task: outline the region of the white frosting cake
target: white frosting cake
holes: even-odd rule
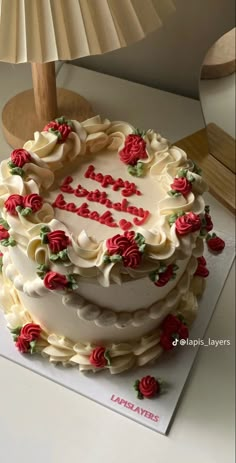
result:
[[[212,227],[209,212],[205,207],[202,194],[206,189],[206,185],[195,165],[180,148],[173,146],[152,130],[141,132],[125,122],[111,122],[98,116],[81,123],[61,118],[50,123],[21,149],[12,151],[10,158],[0,164],[0,209],[2,217],[0,228],[0,245],[2,265],[0,300],[17,347],[22,353],[39,352],[53,362],[76,365],[82,370],[108,369],[112,373],[119,373],[131,367],[144,364],[159,357],[163,350],[171,350],[174,337],[188,337],[188,328],[197,313],[196,294],[203,290],[203,278],[207,273],[203,253],[203,238]]]

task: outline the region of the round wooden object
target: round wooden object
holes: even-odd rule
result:
[[[235,28],[222,36],[210,49],[207,54],[204,61],[201,74],[201,79],[212,79],[224,77],[233,73],[236,69],[235,43]]]
[[[8,144],[14,148],[19,148],[23,146],[26,141],[34,138],[34,131],[41,131],[45,125],[50,121],[39,119],[37,116],[35,110],[34,96],[33,89],[18,94],[8,101],[3,109],[2,116],[2,120],[3,132]],[[78,94],[69,90],[58,88],[57,91],[57,100],[58,112],[57,116],[64,116],[68,119],[74,119],[80,121],[82,121],[95,115],[91,106],[87,100]]]

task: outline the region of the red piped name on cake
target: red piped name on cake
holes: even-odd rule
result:
[[[112,401],[118,404],[119,405],[124,407],[141,416],[154,422],[158,422],[160,421],[160,417],[158,415],[154,415],[152,412],[134,404],[134,403],[128,401],[120,397],[113,394],[110,399]]]
[[[97,211],[91,211],[86,201],[82,203],[82,205],[78,206],[73,202],[66,202],[63,194],[58,194],[52,206],[56,208],[68,211],[78,215],[82,217],[97,221],[100,223],[110,227],[118,227],[118,226],[124,230],[129,230],[133,225],[142,226],[147,220],[150,214],[149,210],[144,210],[143,208],[130,205],[125,197],[130,196],[134,194],[140,195],[141,193],[137,188],[135,184],[128,181],[125,181],[120,178],[115,180],[111,175],[95,174],[94,170],[94,166],[90,165],[84,175],[87,178],[91,178],[101,183],[101,186],[106,187],[111,184],[114,191],[121,189],[121,193],[125,196],[120,202],[113,202],[107,197],[107,193],[98,189],[92,191],[85,188],[79,183],[74,189],[71,185],[73,181],[73,177],[70,176],[66,177],[60,187],[60,190],[65,193],[73,195],[77,197],[86,199],[87,201],[100,203],[109,209],[113,209],[117,211],[131,214],[136,216],[133,220],[133,224],[122,217],[117,224],[115,221],[111,211],[106,211],[100,215]]]

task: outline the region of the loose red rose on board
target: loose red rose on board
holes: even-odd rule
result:
[[[68,281],[66,276],[58,273],[56,272],[51,271],[47,272],[44,278],[44,286],[50,290],[63,290],[68,287]]]
[[[184,196],[186,196],[191,192],[192,188],[192,184],[185,177],[182,177],[178,178],[174,178],[174,182],[170,185],[172,189],[180,193]]]
[[[120,160],[126,164],[134,166],[140,160],[146,159],[147,157],[146,147],[146,143],[142,137],[138,135],[133,135],[131,134],[126,137],[125,141],[124,148],[119,152]]]
[[[40,325],[32,323],[28,323],[21,328],[20,335],[21,338],[30,343],[31,342],[38,339],[40,336],[42,330],[41,329]]]
[[[16,207],[21,206],[19,207],[23,207],[23,196],[17,194],[13,194],[12,196],[11,194],[5,202],[4,205],[8,213],[13,216],[17,216],[17,214]]]
[[[31,158],[32,159],[30,154],[27,150],[23,149],[15,149],[11,154],[11,162],[17,167],[21,168],[27,163],[31,162]]]
[[[160,384],[158,380],[153,377],[149,375],[148,375],[144,377],[139,381],[138,388],[139,391],[142,396],[147,398],[151,398],[159,394],[160,390]]]
[[[106,351],[105,347],[99,346],[94,349],[93,350],[89,358],[90,363],[97,368],[104,368],[107,364],[108,366],[108,359],[105,357]]]
[[[201,221],[200,216],[192,212],[190,212],[181,216],[176,219],[175,224],[177,234],[181,236],[200,230],[201,226]]]
[[[37,212],[41,209],[43,204],[43,200],[41,196],[37,194],[33,193],[32,194],[25,196],[23,200],[23,204],[24,208],[31,208],[33,213]]]
[[[20,335],[15,343],[15,344],[17,348],[21,353],[25,353],[29,351],[30,346],[29,342],[22,337]]]
[[[58,230],[57,230],[47,234],[47,238],[49,247],[52,252],[56,254],[63,250],[67,248],[67,247],[70,243],[71,242],[69,238],[64,231]]]
[[[8,230],[6,230],[1,224],[0,227],[0,241],[6,239],[10,238],[9,237],[9,233]]]
[[[214,251],[212,252],[218,253],[222,252],[225,247],[225,243],[224,240],[219,237],[214,233],[211,235],[209,234],[206,238],[207,245],[209,250]]]

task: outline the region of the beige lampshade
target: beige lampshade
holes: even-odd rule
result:
[[[70,60],[84,56],[104,53],[130,44],[144,38],[148,34],[162,25],[163,18],[175,10],[174,0],[0,0],[0,61],[13,63],[32,62],[40,63],[61,60]]]

